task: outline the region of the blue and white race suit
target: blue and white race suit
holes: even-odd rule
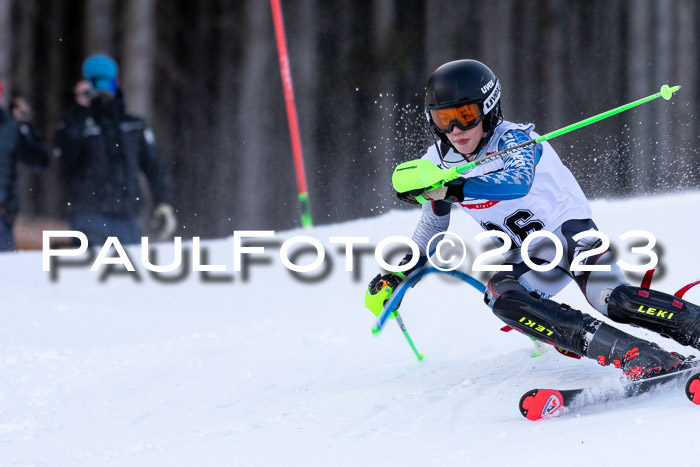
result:
[[[461,175],[464,179],[464,201],[452,205],[468,214],[486,230],[498,230],[506,233],[512,241],[512,247],[506,255],[506,263],[514,265],[514,275],[523,286],[546,297],[552,297],[574,278],[592,306],[606,315],[606,299],[615,287],[626,282],[609,251],[591,259],[588,264],[611,265],[611,272],[586,273],[575,276],[570,272],[571,261],[577,253],[598,246],[596,237],[588,237],[575,242],[570,238],[582,231],[595,229],[589,204],[577,181],[548,142],[522,148]],[[541,230],[551,232],[559,238],[565,253],[555,269],[544,272],[537,272],[525,267],[521,256],[520,247],[527,236]],[[433,236],[439,235],[431,244],[432,248],[440,238],[439,234],[449,227],[450,209],[446,207],[447,201],[434,201],[423,205],[423,212],[413,236],[422,253],[426,254],[428,242]],[[504,121],[494,129],[493,134],[474,159],[477,160],[495,152],[513,147],[538,137],[533,125]],[[445,169],[466,164],[465,157],[443,144],[444,155],[440,157],[438,145],[432,145],[422,157]],[[551,239],[538,238],[529,245],[528,254],[533,262],[548,263],[554,259],[556,251]]]

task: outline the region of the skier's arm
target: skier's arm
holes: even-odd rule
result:
[[[449,227],[451,204],[453,203],[443,200],[437,200],[422,204],[422,214],[412,236],[412,240],[417,244],[420,254],[420,256],[417,264],[403,273],[407,275],[421,267],[427,262],[427,258],[433,253],[437,245],[443,238],[445,233]],[[400,265],[406,264],[412,259],[413,255],[412,251],[409,251],[400,263]],[[431,250],[428,252],[428,243],[430,243]],[[435,238],[430,242],[433,237]]]
[[[541,145],[536,145],[523,148],[504,158],[504,167],[501,171],[465,179],[463,187],[464,198],[495,200],[505,200],[516,199],[524,196],[530,191],[535,172],[535,167],[541,155]],[[511,130],[506,132],[499,142],[498,150],[503,150],[521,144],[530,140],[528,134],[521,130]]]
[[[412,240],[418,245],[423,264],[430,252],[427,251],[428,243],[432,237],[439,234],[443,234],[434,239],[431,245],[434,248],[444,235],[444,232],[449,228],[451,203],[441,200],[422,204],[422,214],[412,236]]]
[[[383,275],[379,274],[370,282],[365,295],[365,306],[378,317],[384,305],[394,291],[407,275],[424,265],[427,261],[428,254],[427,249],[430,239],[436,235],[439,236],[430,243],[433,249],[442,238],[449,225],[451,203],[443,200],[423,204],[422,208],[423,212],[413,235],[412,240],[419,246],[420,256],[417,263],[410,269],[402,273],[396,272]],[[410,252],[401,260],[400,265],[407,264],[414,255]]]
[[[450,216],[451,203],[443,200],[439,200],[423,204],[421,216],[411,239],[417,244],[420,256],[416,265],[402,273],[391,273],[384,276],[387,276],[399,274],[400,278],[399,283],[407,275],[424,265],[427,261],[428,255],[433,253],[435,247],[444,236],[444,232],[448,229]],[[409,251],[399,264],[400,265],[407,264],[413,257],[413,252]],[[432,250],[427,252],[428,243],[430,243]],[[437,235],[437,237],[430,242],[431,239]],[[380,278],[382,276],[378,276],[375,280]]]

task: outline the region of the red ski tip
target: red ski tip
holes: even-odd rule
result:
[[[548,418],[558,415],[563,404],[563,398],[560,392],[556,390],[541,390],[535,389],[524,394],[520,401],[520,410],[522,415],[529,420],[536,420]]]
[[[696,374],[695,376],[691,377],[688,381],[686,385],[686,394],[689,400],[695,404],[700,405],[700,374]]]

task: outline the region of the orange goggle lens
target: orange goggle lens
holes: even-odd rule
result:
[[[430,111],[431,118],[433,123],[438,130],[444,132],[450,132],[454,124],[463,130],[467,130],[477,125],[483,118],[479,105],[475,103],[471,103],[462,106],[444,109]]]

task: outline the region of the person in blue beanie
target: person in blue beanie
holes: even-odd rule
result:
[[[151,217],[153,226],[157,231],[157,240],[167,240],[175,232],[177,221],[173,206],[171,178],[158,152],[152,132],[144,119],[125,113],[123,94],[118,84],[118,65],[107,55],[91,55],[82,64],[82,81],[76,85],[76,104],[58,123],[54,137],[54,156],[61,162],[66,184],[66,199],[70,228],[85,233],[90,246],[102,246],[109,236],[116,236],[122,244],[132,244],[141,242],[142,232],[139,217],[144,205],[138,177],[143,173],[148,182],[155,207]]]
[[[32,124],[32,110],[27,101],[22,97],[15,97],[12,101],[10,112],[0,107],[0,252],[13,251],[15,247],[15,240],[12,229],[15,217],[19,209],[19,204],[16,186],[17,174],[17,163],[21,162],[35,171],[43,170],[49,163],[48,152],[39,132]],[[0,101],[3,97],[4,90],[0,79]]]

